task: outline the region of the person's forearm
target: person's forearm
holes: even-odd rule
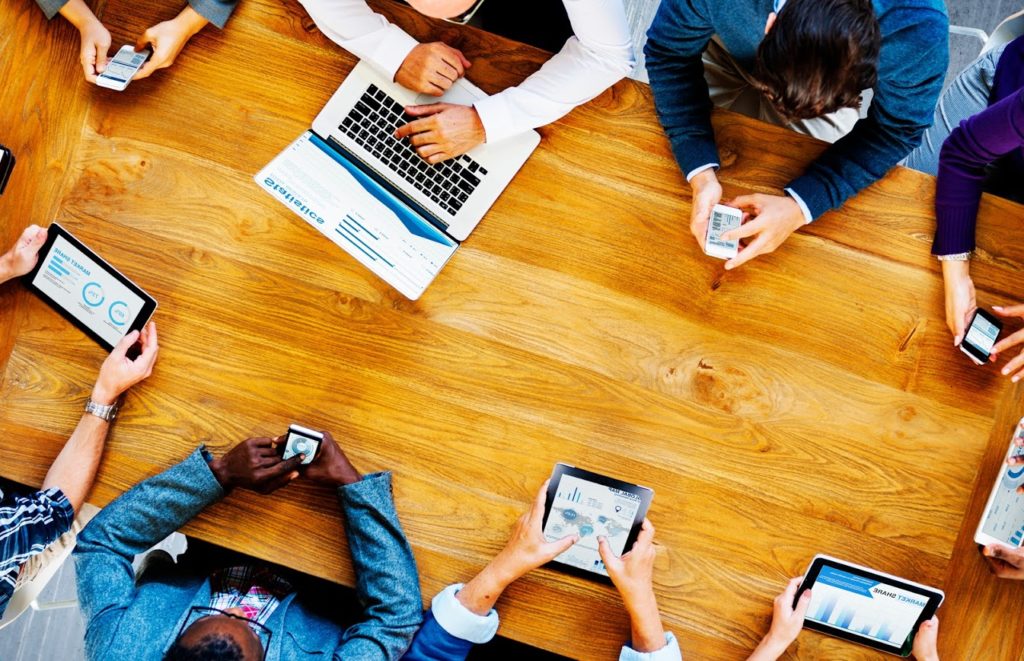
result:
[[[953,282],[966,277],[970,277],[970,260],[941,261],[944,280],[947,282]]]
[[[665,646],[666,642],[665,635],[654,593],[652,592],[626,605],[631,623],[631,646],[634,650],[644,653],[657,651]]]
[[[75,430],[51,466],[43,482],[43,489],[55,487],[60,488],[72,505],[77,514],[92,486],[102,454],[109,428],[109,423],[94,415],[84,413]]]
[[[197,11],[192,6],[186,6],[179,14],[175,20],[181,24],[186,30],[190,37],[196,34],[209,23],[209,20]]]
[[[83,26],[91,22],[98,20],[90,8],[85,4],[84,0],[68,0],[59,11],[59,14],[69,21],[72,25],[81,30]]]
[[[483,616],[489,613],[502,593],[515,579],[502,569],[500,561],[496,561],[491,563],[459,591],[456,597],[464,607],[475,614]]]
[[[784,653],[788,646],[774,639],[769,635],[764,638],[748,659],[748,661],[775,661]]]

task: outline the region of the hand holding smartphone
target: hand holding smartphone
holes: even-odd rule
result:
[[[121,48],[113,59],[107,66],[103,73],[97,77],[97,85],[117,91],[124,91],[133,77],[139,71],[151,54],[151,51],[147,49],[136,53],[134,46],[126,45]]]
[[[994,346],[1002,329],[1002,322],[994,316],[979,307],[972,318],[960,346],[961,351],[977,364],[982,365],[988,361]]]

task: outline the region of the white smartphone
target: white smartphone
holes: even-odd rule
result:
[[[120,91],[125,90],[132,78],[144,64],[151,52],[147,49],[137,53],[132,45],[126,45],[121,48],[113,59],[107,66],[103,73],[98,76],[97,85],[109,89]]]
[[[742,213],[739,209],[717,204],[713,208],[709,220],[704,249],[707,255],[727,260],[735,258],[738,254],[739,240],[727,241],[721,239],[721,234],[738,227],[742,224]]]
[[[1017,488],[1024,485],[1024,466],[1011,466],[1003,463],[976,531],[974,541],[980,545],[998,544],[1018,548],[1024,545],[1024,495],[1017,494]],[[1024,456],[1024,448],[1017,447],[1016,441],[1024,437],[1024,418],[1018,423],[1012,438],[1006,459],[1015,456]]]

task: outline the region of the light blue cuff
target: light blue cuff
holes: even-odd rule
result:
[[[702,166],[695,168],[685,175],[687,182],[691,181],[693,177],[702,172],[709,169],[714,168],[717,170],[721,165],[718,163],[709,163]]]
[[[666,642],[665,646],[658,650],[651,652],[642,653],[635,650],[628,646],[623,646],[620,654],[619,661],[682,661],[682,654],[677,640],[671,632],[666,632],[665,637]]]
[[[805,224],[810,224],[814,219],[809,209],[803,199],[791,188],[787,188],[783,191],[788,194],[791,198],[795,200],[800,208],[805,218]]]
[[[455,584],[449,586],[436,595],[432,600],[431,609],[433,616],[443,629],[453,636],[475,644],[482,644],[488,642],[495,636],[499,626],[499,617],[497,611],[493,609],[485,616],[477,615],[469,610],[455,597],[464,584]]]

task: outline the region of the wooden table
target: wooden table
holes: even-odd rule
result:
[[[991,578],[970,540],[1014,423],[1021,412],[1020,393],[990,369],[977,369],[955,350],[944,324],[940,274],[930,251],[933,179],[900,168],[844,207],[791,238],[782,249],[730,274],[699,252],[687,229],[689,194],[654,115],[649,88],[627,80],[543,132],[544,143],[420,302],[409,303],[255,186],[251,176],[306,128],[354,62],[316,31],[299,4],[246,0],[223,33],[210,27],[193,40],[172,70],[116,93],[86,85],[77,66],[77,33],[62,20],[48,24],[29,0],[0,0],[0,137],[20,159],[10,187],[0,202],[5,247],[25,224],[57,218],[158,297],[162,353],[154,377],[132,392],[110,439],[92,501],[103,505],[135,483],[177,462],[201,441],[220,453],[248,436],[280,433],[291,420],[333,430],[360,469],[393,469],[397,504],[418,560],[426,599],[450,581],[466,580],[502,546],[511,525],[557,460],[567,461],[651,486],[657,493],[650,515],[658,528],[657,592],[665,621],[690,659],[739,659],[768,628],[772,597],[820,551],[946,589],[941,644],[946,659],[1019,659],[1023,587]],[[74,424],[104,353],[15,283],[0,287],[0,473],[36,485]],[[186,533],[345,584],[354,583],[336,503],[325,489],[298,482],[269,499],[240,490],[187,526]],[[514,584],[500,603],[504,635],[578,658],[613,658],[629,629],[614,590],[543,569]],[[777,191],[822,150],[816,142],[724,112],[715,114],[725,192]],[[475,62],[470,78],[492,92],[537,69],[545,54],[477,32],[432,22],[387,3],[382,8],[418,38],[433,34],[462,48]],[[1022,207],[988,198],[982,208],[975,276],[982,304],[1009,303],[1024,256],[1017,234]],[[98,9],[119,45],[176,12],[179,5],[111,0]],[[876,658],[869,650],[806,632],[791,650],[795,659]]]

